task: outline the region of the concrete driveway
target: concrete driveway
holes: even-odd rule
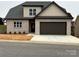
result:
[[[28,43],[24,42],[26,43],[22,42],[0,42],[0,57],[74,57],[78,56],[79,58],[79,46],[67,45],[63,45],[49,44],[44,44],[32,43]]]
[[[37,42],[40,43],[38,42],[43,43],[56,44],[60,44],[73,45],[79,45],[79,38],[69,35],[33,35],[34,37],[30,40],[34,42]]]

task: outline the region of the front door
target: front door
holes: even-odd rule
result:
[[[34,33],[35,31],[35,20],[33,19],[31,20],[29,20],[29,27],[30,33]]]

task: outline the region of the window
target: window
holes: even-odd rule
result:
[[[29,15],[32,16],[32,9],[29,9]]]
[[[33,9],[33,15],[36,15],[36,9]]]
[[[19,27],[19,22],[17,22],[17,27]]]
[[[36,9],[29,9],[29,15],[31,16],[36,15]]]
[[[22,22],[14,22],[14,28],[21,28],[22,26]]]
[[[14,27],[16,27],[16,22],[14,22]]]

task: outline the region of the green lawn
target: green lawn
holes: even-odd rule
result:
[[[0,33],[5,33],[7,28],[6,29],[6,25],[0,25]]]

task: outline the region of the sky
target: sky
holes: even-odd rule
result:
[[[61,0],[54,0],[57,4],[66,9],[67,11],[68,12],[72,14],[72,16],[76,18],[77,15],[79,15],[79,1],[77,0],[74,1],[74,0],[69,1],[71,0],[63,0],[65,1]],[[0,0],[0,17],[5,18],[5,17],[11,8],[12,8],[26,1],[26,0],[4,0]],[[50,0],[34,0],[37,1],[52,1]],[[29,0],[27,0],[27,1],[31,1]]]

